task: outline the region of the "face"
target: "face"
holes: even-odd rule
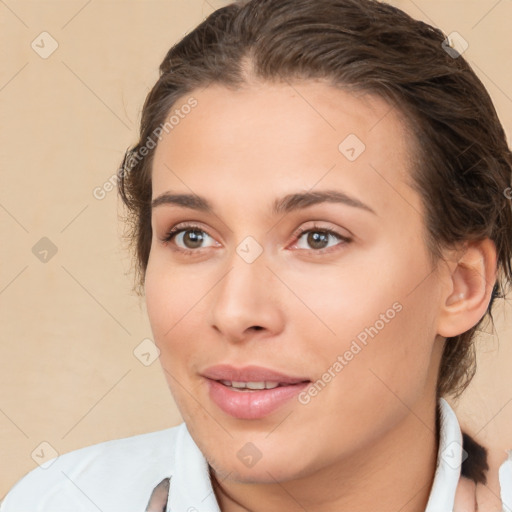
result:
[[[356,95],[313,81],[290,85],[252,85],[234,92],[216,84],[190,94],[198,103],[157,143],[152,170],[152,242],[145,283],[148,315],[167,381],[192,437],[217,473],[246,482],[282,481],[303,476],[363,452],[396,428],[412,409],[421,413],[433,396],[441,351],[435,328],[440,288],[424,242],[424,217],[419,195],[406,184],[410,171],[410,134],[395,111],[383,100],[371,95]],[[187,96],[173,107],[173,112],[191,100]],[[191,194],[195,202],[175,197]]]

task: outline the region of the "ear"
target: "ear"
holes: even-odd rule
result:
[[[488,238],[481,241],[467,243],[462,251],[458,253],[457,260],[448,265],[447,271],[443,276],[446,285],[441,296],[437,333],[444,337],[453,337],[465,332],[477,324],[485,314],[489,305],[497,272],[497,252],[494,242]]]

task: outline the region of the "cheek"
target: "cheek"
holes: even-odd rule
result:
[[[432,346],[434,337],[429,316],[429,291],[426,286],[409,295],[408,275],[394,273],[394,284],[400,288],[380,286],[364,290],[356,289],[352,297],[362,302],[347,300],[345,296],[337,299],[336,304],[324,303],[324,320],[336,330],[336,337],[329,343],[314,336],[315,328],[305,331],[310,344],[304,357],[311,362],[318,372],[315,393],[304,397],[301,420],[307,428],[314,428],[315,418],[323,417],[325,433],[331,437],[333,450],[347,443],[354,445],[390,428],[409,408],[413,408],[424,393],[426,381],[430,378],[432,367]],[[324,450],[319,440],[318,451]]]
[[[426,283],[413,293],[409,293],[410,288],[405,285],[401,293],[390,293],[379,296],[367,310],[368,315],[357,334],[351,338],[357,342],[362,339],[363,343],[358,343],[362,350],[356,355],[358,362],[349,368],[346,376],[351,385],[358,383],[355,387],[361,395],[366,395],[366,402],[377,404],[382,401],[399,399],[402,403],[412,406],[424,391],[427,381],[432,377],[435,366],[432,355],[435,340],[433,298],[432,291]],[[410,280],[404,279],[403,283],[407,284]],[[347,376],[353,371],[351,378]]]
[[[184,380],[183,372],[190,357],[188,349],[191,345],[183,340],[183,329],[186,318],[185,300],[182,293],[177,288],[176,282],[171,276],[169,269],[165,270],[158,267],[153,260],[148,263],[145,282],[145,293],[147,313],[153,335],[154,341],[160,351],[160,363],[170,390],[180,411],[182,411],[180,388],[179,383]]]
[[[428,265],[419,257],[412,261],[402,261],[396,249],[383,252],[370,261],[363,261],[355,268],[350,265],[349,272],[338,267],[312,273],[309,277],[302,275],[289,276],[287,281],[310,308],[311,312],[304,313],[304,307],[298,303],[297,310],[302,306],[302,314],[294,314],[302,340],[309,341],[302,348],[311,360],[321,363],[316,367],[330,369],[341,355],[343,368],[337,365],[338,374],[344,373],[345,377],[337,380],[340,390],[360,386],[362,378],[370,391],[375,392],[375,386],[388,387],[401,393],[409,386],[418,389],[423,386],[431,363],[431,353],[435,335],[435,323],[436,285],[433,277],[425,279],[429,274]]]
[[[175,320],[173,313],[175,311],[174,304],[176,301],[176,295],[165,273],[158,272],[154,265],[148,265],[145,282],[145,293],[147,313],[155,340],[160,349],[164,337],[174,324]]]
[[[205,284],[191,272],[185,272],[179,268],[173,268],[160,250],[154,253],[152,249],[148,263],[145,281],[145,294],[148,316],[155,340],[160,349],[165,349],[165,345],[177,338],[176,333],[198,316],[197,310],[205,291]]]
[[[160,351],[160,363],[171,392],[182,414],[186,416],[186,411],[191,408],[195,414],[199,414],[195,401],[191,401],[188,393],[192,392],[195,383],[190,380],[197,367],[198,356],[206,352],[202,349],[205,338],[205,321],[208,309],[208,292],[214,283],[203,274],[192,271],[188,268],[171,266],[164,254],[154,254],[149,260],[146,272],[145,287],[146,307],[154,341]]]
[[[314,267],[300,271],[288,271],[282,278],[293,293],[286,302],[286,308],[291,324],[300,324],[301,338],[315,345],[317,349],[330,347],[334,350],[343,350],[350,341],[357,338],[362,343],[370,339],[378,332],[378,336],[382,337],[392,323],[399,323],[400,312],[404,295],[403,290],[407,289],[408,276],[396,268],[385,264],[381,255],[377,255],[373,261],[367,258],[356,265]],[[383,267],[387,268],[387,272],[382,271]]]

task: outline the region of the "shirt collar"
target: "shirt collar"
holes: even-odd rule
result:
[[[166,512],[220,512],[210,479],[208,463],[190,435],[185,423],[178,426],[179,430],[176,440],[176,448],[171,475],[169,497]],[[445,399],[439,398],[440,413],[439,438],[439,445],[436,469],[430,495],[425,512],[452,512],[455,494],[460,475],[462,452],[462,435],[456,415]]]
[[[210,479],[208,463],[192,438],[184,422],[178,427],[179,431],[176,438],[176,446],[171,474],[169,496],[166,512],[220,512]]]
[[[429,499],[425,512],[451,512],[453,508],[455,495],[460,476],[462,460],[462,435],[458,420],[453,410],[444,398],[439,398],[440,414],[440,435],[437,461],[437,465]]]

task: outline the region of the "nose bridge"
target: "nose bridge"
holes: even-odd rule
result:
[[[221,305],[224,304],[229,305],[233,312],[238,308],[242,309],[252,305],[253,310],[256,306],[260,299],[259,296],[265,287],[264,285],[268,279],[267,273],[270,274],[267,259],[263,252],[255,258],[246,258],[251,252],[241,243],[233,253],[229,261],[229,270],[219,285],[219,292],[216,302]],[[246,253],[242,252],[246,249]]]
[[[212,323],[223,333],[233,339],[240,339],[248,328],[256,326],[273,331],[279,328],[282,316],[276,294],[280,293],[273,282],[273,274],[266,266],[270,264],[262,247],[257,247],[254,240],[244,239],[233,252],[228,262],[229,270],[218,284],[212,309]]]

